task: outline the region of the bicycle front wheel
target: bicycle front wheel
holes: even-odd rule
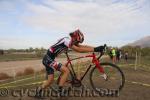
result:
[[[123,73],[120,68],[116,65],[111,63],[101,63],[100,66],[104,68],[105,76],[103,73],[99,72],[99,71],[95,66],[91,71],[90,76],[90,80],[92,87],[95,91],[98,91],[100,89],[114,90],[118,90],[120,91],[123,87],[125,82],[125,78]]]

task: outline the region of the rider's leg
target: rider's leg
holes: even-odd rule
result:
[[[113,56],[113,62],[115,65],[116,61],[116,56]]]
[[[50,74],[49,76],[48,74],[48,79],[44,81],[42,85],[42,89],[45,89],[51,85],[54,79],[54,74]]]
[[[66,81],[69,74],[69,70],[66,66],[62,66],[60,69],[60,70],[62,73],[62,74],[61,78],[59,82],[59,86],[61,89],[64,85]]]
[[[37,88],[35,97],[42,97],[42,91],[48,87],[49,86],[50,86],[54,79],[54,74],[50,74],[49,76],[48,74],[48,79],[44,81],[42,85],[41,86]]]
[[[47,71],[47,80],[45,80],[41,86],[37,88],[36,98],[37,97],[43,97],[41,96],[42,94],[41,95],[42,91],[51,85],[54,79],[54,70],[50,68],[49,68],[45,71]]]
[[[47,77],[47,78],[43,83],[41,87],[42,89],[46,89],[47,87],[51,85],[54,79],[54,69],[50,66],[44,66],[46,67]]]

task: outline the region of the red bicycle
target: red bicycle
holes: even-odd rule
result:
[[[69,66],[70,74],[70,76],[68,80],[67,79],[67,83],[71,84],[71,86],[75,87],[79,87],[83,85],[83,80],[89,71],[90,71],[89,77],[90,81],[90,83],[92,87],[95,91],[98,91],[98,89],[107,89],[111,90],[112,89],[119,90],[119,91],[123,88],[125,81],[125,77],[121,69],[116,65],[108,62],[104,62],[102,63],[101,64],[100,59],[104,54],[104,52],[105,48],[103,51],[102,50],[100,54],[97,58],[95,53],[93,53],[89,55],[79,57],[71,59],[70,58],[67,51],[66,54],[65,52],[67,59],[66,67],[67,66]],[[72,61],[79,59],[83,59],[81,58],[91,58],[91,63],[87,68],[83,75],[83,77],[82,75],[79,80],[77,77],[77,73],[76,75],[74,68],[73,67]],[[58,83],[61,77],[61,75],[60,75],[57,81]]]

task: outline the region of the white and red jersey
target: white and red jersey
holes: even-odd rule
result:
[[[50,46],[49,51],[54,54],[55,57],[64,52],[68,50],[68,47],[69,49],[72,45],[72,39],[68,37],[63,37],[65,38],[61,38],[61,39],[56,42],[58,43],[53,44],[55,45]]]

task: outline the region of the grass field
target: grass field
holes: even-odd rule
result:
[[[3,54],[5,55],[0,55],[0,62],[5,61],[14,61],[27,60],[33,60],[42,58],[43,57],[39,57],[34,54]]]
[[[0,55],[0,62],[9,61],[20,61],[29,60],[33,60],[42,59],[44,55],[44,54],[39,56],[36,54],[26,53],[28,54],[8,54]],[[63,54],[64,55],[60,55],[59,58],[64,58],[67,56]],[[71,55],[69,56],[71,57],[75,54]]]

